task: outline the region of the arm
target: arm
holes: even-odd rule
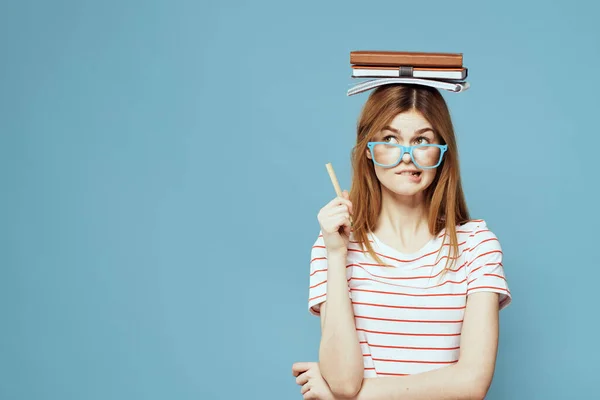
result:
[[[459,361],[453,365],[424,373],[400,377],[365,378],[361,389],[355,400],[394,400],[409,399],[413,400],[428,399],[448,400],[453,399],[484,399],[491,383],[494,371],[497,352],[498,334],[498,313],[499,309],[498,294],[491,292],[482,292],[469,295],[462,329]]]
[[[334,395],[339,398],[351,398],[357,394],[360,389],[363,380],[364,368],[362,352],[356,330],[352,305],[351,301],[348,295],[348,284],[346,276],[346,253],[328,254],[327,288],[327,301],[321,304],[321,328],[322,332],[319,351],[319,362],[321,373]]]

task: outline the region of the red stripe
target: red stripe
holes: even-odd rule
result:
[[[483,289],[483,288],[503,290],[510,293],[507,289],[493,286],[480,286],[468,288],[467,293],[452,293],[430,294],[412,294],[399,292],[397,293],[354,288],[350,288],[351,291],[367,292],[371,293],[386,294],[420,297],[433,297],[456,296],[460,296],[467,295],[469,291],[476,289]],[[382,307],[395,308],[420,309],[461,309],[456,307],[452,308],[437,308],[415,307],[393,306],[377,304],[361,303],[364,305],[369,305]],[[397,285],[383,282],[379,282],[370,278],[363,278],[353,277],[347,280],[349,282],[353,280],[366,281],[370,281],[387,284],[388,285],[401,287],[404,285]],[[441,284],[424,288],[425,289],[437,288],[449,283],[456,284],[462,284],[467,280],[465,279],[461,281],[446,281]],[[328,281],[325,280],[317,284],[310,286],[310,290],[324,284]],[[491,275],[505,280],[506,279],[498,275],[488,274],[484,274],[484,276]],[[466,283],[469,285],[480,278],[476,278]],[[311,298],[308,301],[324,296],[325,294]],[[353,304],[362,304],[357,302]]]
[[[390,292],[374,291],[362,289],[354,289],[354,288],[350,291],[371,292],[369,293],[388,294],[409,296],[420,297],[432,297],[455,296],[466,296],[468,293],[444,294],[416,294],[396,293]],[[391,308],[416,309],[441,310],[456,310],[466,308],[464,307],[420,307],[398,306],[384,305],[380,304],[366,303],[353,302],[353,304],[358,304],[382,307]],[[470,288],[468,291],[476,289],[485,288],[493,288],[507,291],[510,295],[510,291],[502,288],[489,287],[483,286]],[[313,301],[326,295],[326,293],[320,295],[309,298],[309,302]]]
[[[448,361],[432,361],[410,360],[404,360],[384,359],[372,358],[373,361],[390,362],[412,363],[429,364],[453,364],[457,362],[458,362],[458,360]]]
[[[392,376],[409,376],[409,374],[392,373],[389,373],[377,372],[377,375]]]
[[[365,292],[383,294],[388,294],[405,296],[422,297],[433,297],[456,296],[464,296],[467,294],[465,293],[459,293],[437,294],[412,294],[396,292],[389,292],[370,290],[354,288],[349,289],[353,291]]]
[[[318,257],[311,260],[310,263],[311,265],[314,261],[323,260],[327,260],[327,258],[325,257]],[[317,270],[313,271],[310,275],[311,276],[318,272],[323,272],[327,270],[325,269],[320,269],[322,270]]]
[[[310,298],[309,297],[309,302],[324,296],[326,296],[326,292],[325,294],[320,295]]]
[[[411,306],[406,306],[390,305],[371,303],[356,302],[352,301],[353,304],[369,306],[381,307],[388,308],[411,309],[426,310],[461,310],[466,308],[466,306],[452,307],[433,307]]]
[[[472,274],[479,270],[480,269],[484,266],[485,266],[485,264],[483,265],[478,267],[470,271],[470,274]]]
[[[474,237],[477,234],[484,232],[488,232],[491,230],[487,229],[482,229],[484,230],[481,230],[473,232],[471,231],[472,232],[467,232],[463,231],[460,233],[470,233],[472,234],[468,236],[470,237]],[[458,234],[458,231],[457,232]]]
[[[506,278],[503,276],[495,274],[484,274],[484,276],[490,276],[502,279],[506,281]]]
[[[328,281],[326,280],[323,281],[319,283],[309,287],[309,289],[313,289],[317,287],[326,283]]]
[[[379,264],[363,263],[358,264],[352,263],[346,265],[346,269],[351,266],[356,266],[362,268],[366,272],[373,276],[388,279],[429,279],[438,277],[443,271],[442,271],[432,276],[406,277],[386,277],[373,274],[366,269],[363,265],[372,266],[382,266]],[[434,267],[445,258],[448,258],[448,256],[443,256],[434,264],[429,264],[415,267],[415,269]],[[446,272],[459,272],[466,264],[466,260],[461,266],[456,269],[450,269]],[[326,272],[327,268],[315,270],[309,275],[312,276],[319,272]],[[309,263],[319,260],[326,260],[326,257],[321,257],[315,258]],[[397,268],[392,266],[391,268]]]
[[[358,328],[355,330],[369,333],[389,335],[407,336],[430,337],[441,337],[460,336],[461,334],[462,333],[448,334],[445,333],[441,334],[436,334],[412,333],[390,332],[386,332],[369,330],[360,328]]]
[[[388,277],[374,274],[367,270],[363,265],[371,265],[373,264],[361,263],[358,264],[352,263],[347,265],[346,267],[355,266],[360,268],[370,275],[376,277],[385,279],[396,280],[403,280],[426,279],[431,279],[436,278],[444,272],[442,270],[434,275],[425,276],[425,275],[421,276],[407,277]],[[464,264],[454,270],[449,268],[448,272],[456,272],[460,271],[465,264]]]
[[[365,265],[369,266],[385,268],[390,268],[395,269],[398,268],[392,265],[386,264],[371,263],[361,262],[360,265]]]
[[[386,285],[394,286],[399,287],[404,287],[404,285],[400,285],[387,282],[383,282],[369,278],[356,277],[352,277],[346,280],[349,282],[352,281],[370,281]],[[461,284],[466,282],[466,278],[461,281],[456,281],[448,280],[440,284],[421,288],[422,289],[428,289],[437,288],[447,284]],[[308,288],[313,289],[327,282],[327,279],[321,282],[311,286]]]
[[[466,296],[468,293],[461,293],[439,294],[415,294],[401,293],[378,291],[354,288],[351,288],[348,290],[353,291],[364,292],[382,294],[390,294],[403,296],[422,297],[429,297],[462,296]],[[382,305],[378,304],[360,303],[356,302],[355,304],[360,304],[376,306],[392,308],[419,309],[428,309],[432,310],[447,309],[460,309],[465,307],[415,307],[393,306]],[[326,293],[308,299],[311,301],[326,295]],[[472,290],[476,288],[472,288],[468,290]]]
[[[437,266],[442,260],[449,258],[447,255],[443,256],[433,264],[427,264],[420,266],[414,267],[414,269],[417,269],[433,267]],[[397,268],[399,267],[393,266],[387,266],[375,263],[371,263],[361,262],[360,265],[372,266],[381,267],[393,268]],[[454,269],[449,269],[448,272],[458,272],[465,264],[466,266],[466,262],[457,269],[453,270]],[[438,275],[433,276],[434,277]]]
[[[441,261],[445,259],[449,259],[450,257],[446,255],[445,255],[441,257],[440,257],[438,261],[437,261],[433,264],[428,264],[416,267],[414,269],[428,268],[437,266]],[[466,262],[465,262],[456,270],[449,270],[447,271],[454,272],[458,272],[462,267],[466,265]]]
[[[473,262],[479,258],[489,254],[498,253],[502,254],[504,253],[500,250],[494,250],[480,254],[475,258],[469,262],[468,266],[470,266]]]
[[[348,283],[349,282],[353,280],[364,281],[371,281],[382,284],[387,285],[398,287],[405,287],[405,285],[397,284],[375,280],[370,278],[356,277],[352,277],[348,279]],[[461,281],[457,281],[447,280],[440,284],[421,288],[419,289],[428,289],[437,288],[447,284],[461,284],[466,282],[466,278]]]
[[[398,259],[378,252],[374,252],[378,255],[385,258],[391,259],[395,261],[402,262],[413,262],[421,259],[425,257],[439,253],[439,248],[438,250],[425,254],[417,258],[409,260],[404,260]],[[352,251],[357,252],[366,253],[366,251],[361,249],[350,249],[349,247],[348,251]],[[458,243],[458,247],[463,245],[466,244],[466,240]],[[459,257],[466,251],[470,251],[473,249],[467,248],[459,255]],[[313,246],[313,248],[317,247],[321,248],[325,248],[325,246]],[[444,243],[443,246],[450,246],[450,243]],[[488,239],[483,242],[490,240],[498,240],[496,239]],[[387,265],[375,264],[381,266],[385,266]]]
[[[416,261],[424,257],[438,253],[439,249],[433,252],[432,252],[411,260],[401,260],[381,253],[375,252],[377,254],[385,258],[388,258],[396,261],[405,262],[411,262]],[[481,244],[490,241],[500,241],[496,238],[489,238],[480,242],[476,245],[470,248],[462,249],[461,255],[466,252],[472,251],[476,248]],[[354,249],[350,248],[347,250],[352,251],[366,253],[366,251],[361,249]],[[457,242],[459,247],[467,243],[467,240],[462,242]],[[325,249],[325,246],[316,245],[312,248],[321,248]],[[444,243],[443,246],[450,246],[450,243]],[[475,233],[487,232],[485,231],[480,231]],[[353,243],[359,243],[357,242],[350,242]],[[441,236],[438,237],[441,238]]]
[[[494,262],[496,263],[488,263],[476,268],[472,270],[471,270],[469,274],[472,275],[477,271],[482,268],[488,266],[498,266],[502,267],[503,266],[502,263]],[[467,282],[467,284],[471,284],[474,281],[480,278],[481,277],[475,277]],[[484,274],[481,276],[491,275],[493,274]],[[497,276],[501,277],[498,275],[497,275]]]
[[[380,253],[375,251],[375,255],[376,254],[384,258],[390,259],[401,263],[408,263],[416,261],[428,256],[435,254],[439,252],[439,250],[437,250],[430,253],[428,253],[414,259],[407,260],[403,260]],[[366,252],[362,250],[351,249],[348,249],[349,253],[350,251],[364,253]]]
[[[384,348],[397,349],[418,350],[437,351],[435,350],[446,351],[459,350],[461,346],[453,347],[445,347],[447,348],[442,347],[438,348],[434,347],[422,347],[400,346],[396,346],[380,345],[370,344],[366,342],[363,342],[366,344],[370,347]]]
[[[490,241],[499,241],[498,239],[494,237],[495,238],[490,238],[483,240],[476,245],[470,248],[465,249],[464,252],[469,251],[469,252],[474,250],[481,244]]]
[[[379,256],[399,262],[404,263],[408,263],[416,261],[434,254],[439,253],[439,250],[437,250],[414,259],[408,260],[404,260],[398,259],[378,252],[374,252]],[[439,262],[450,257],[446,256],[443,256],[433,264],[429,264],[417,267],[418,268],[424,268],[437,266]],[[462,253],[458,256],[460,257],[464,252],[471,251],[477,247],[478,245],[487,241],[491,241],[498,240],[497,238],[491,238],[483,241],[478,244],[472,248],[463,249]],[[470,262],[469,265],[478,258],[485,255],[495,253],[497,252],[502,254],[502,251],[498,250],[494,250],[482,254],[477,257]],[[360,263],[366,265],[384,267],[390,267],[389,265],[385,265],[373,263]],[[326,260],[326,257],[316,257],[309,262],[311,263],[317,260]],[[362,250],[352,249],[347,250],[357,252],[364,253],[366,252]],[[325,248],[325,246],[313,246],[313,248]],[[463,242],[459,244],[460,246],[466,242]],[[457,270],[450,270],[453,272],[457,272]],[[414,279],[419,279],[417,278],[411,278]]]
[[[376,254],[384,258],[390,259],[398,262],[405,263],[413,262],[421,259],[425,257],[439,253],[439,249],[435,251],[431,252],[423,255],[414,259],[406,260],[404,260],[389,256],[375,251],[375,255]],[[349,248],[348,251],[363,253],[367,253],[367,251],[366,250],[358,249],[353,249]],[[313,249],[318,248],[326,249],[326,247],[324,246],[319,245],[315,245],[314,244]],[[450,244],[444,244],[444,246],[448,246]],[[461,245],[467,242],[462,242],[464,243],[460,243],[460,246]]]
[[[365,316],[355,315],[355,318],[383,321],[395,322],[414,323],[440,323],[438,324],[445,323],[461,323],[464,321],[460,320],[411,320],[393,319],[385,318],[371,317]]]

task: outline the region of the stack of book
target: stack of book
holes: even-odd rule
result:
[[[442,53],[395,51],[351,51],[350,58],[353,78],[375,78],[354,85],[348,92],[348,96],[366,91],[382,85],[398,83],[409,83],[430,86],[454,92],[460,92],[469,88],[469,84],[466,80],[469,70],[463,66],[463,53]]]

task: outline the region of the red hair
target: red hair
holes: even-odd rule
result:
[[[429,230],[432,235],[439,235],[445,227],[445,233],[440,252],[448,237],[450,249],[445,268],[450,269],[458,256],[458,242],[456,228],[470,219],[461,183],[456,139],[448,107],[440,92],[435,88],[418,85],[384,85],[373,90],[365,104],[358,120],[356,145],[352,150],[352,185],[349,193],[353,208],[353,233],[358,242],[364,246],[372,257],[380,263],[384,264],[374,251],[368,239],[368,232],[374,230],[381,208],[382,201],[381,188],[372,162],[366,155],[368,142],[400,113],[412,110],[419,112],[429,122],[444,144],[449,145],[443,160],[437,170],[436,177],[425,193]]]

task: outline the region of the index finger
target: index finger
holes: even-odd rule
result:
[[[352,208],[352,204],[351,201],[343,197],[336,196],[336,197],[331,200],[328,204],[331,207],[341,204],[346,204],[350,209]]]
[[[298,362],[293,364],[292,369],[293,375],[296,377],[300,374],[305,372],[311,368],[311,362]]]

